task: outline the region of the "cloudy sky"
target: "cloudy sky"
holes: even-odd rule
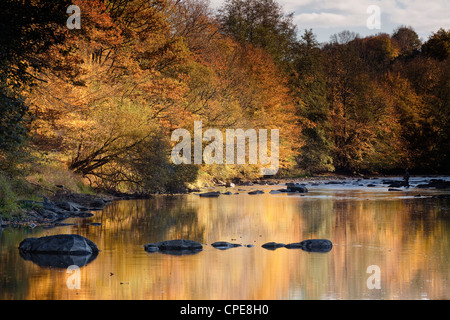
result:
[[[427,40],[429,35],[441,28],[450,29],[450,0],[315,0],[277,0],[283,7],[286,13],[294,12],[294,21],[300,33],[305,29],[312,28],[320,43],[328,41],[331,35],[344,30],[353,31],[365,36],[382,32],[391,34],[394,29],[401,25],[412,26],[422,40]],[[216,9],[223,4],[225,0],[210,0],[211,6]],[[379,29],[375,29],[375,19],[377,15],[376,9],[379,8]]]

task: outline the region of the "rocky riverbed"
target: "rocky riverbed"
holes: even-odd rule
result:
[[[44,196],[42,201],[28,200],[20,200],[19,202],[24,211],[21,215],[8,219],[0,220],[0,227],[15,226],[28,226],[33,228],[37,226],[52,226],[65,225],[64,220],[71,217],[90,217],[95,215],[91,212],[101,210],[114,199],[104,196],[74,193],[65,191],[54,195],[50,198]]]

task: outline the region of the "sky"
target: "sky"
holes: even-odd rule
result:
[[[312,29],[319,42],[326,42],[330,40],[330,36],[344,30],[349,30],[357,33],[362,37],[379,33],[385,33],[392,34],[395,29],[402,25],[411,26],[418,34],[422,41],[426,41],[432,33],[437,31],[441,28],[450,29],[450,0],[315,0],[277,0],[285,13],[294,13],[294,22],[300,35],[307,29]],[[211,7],[217,9],[223,4],[225,0],[210,0]]]

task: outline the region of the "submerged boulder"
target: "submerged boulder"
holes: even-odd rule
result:
[[[249,195],[264,194],[264,191],[260,190],[256,190],[248,192]]]
[[[305,251],[312,252],[327,252],[331,250],[332,248],[332,243],[330,240],[324,239],[309,239],[299,242],[300,243],[295,243],[287,244],[284,248],[291,249],[301,249]]]
[[[198,195],[201,197],[218,197],[220,196],[220,192],[208,192],[204,193]]]
[[[416,187],[419,188],[427,188],[446,189],[450,189],[450,181],[447,181],[443,179],[432,179],[429,181],[427,181],[427,183],[417,185]]]
[[[219,242],[215,242],[211,245],[215,248],[222,250],[224,250],[236,247],[240,247],[243,245],[239,244],[237,244],[221,241],[217,241]]]
[[[273,194],[279,194],[283,192],[279,190],[278,190],[272,190],[268,193]]]
[[[147,252],[152,252],[159,251],[163,253],[169,253],[177,255],[197,253],[203,249],[202,244],[191,240],[186,240],[179,239],[175,240],[168,240],[155,243],[147,243],[144,247]]]
[[[270,242],[269,242],[264,244],[263,243],[262,247],[269,250],[274,250],[278,248],[284,247],[286,245],[282,243]]]

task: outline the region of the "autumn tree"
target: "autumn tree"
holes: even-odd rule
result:
[[[408,26],[401,26],[396,29],[392,35],[392,39],[398,44],[401,55],[405,56],[409,56],[416,52],[420,50],[422,44],[417,33],[416,33],[411,26],[407,27]]]
[[[450,56],[450,31],[442,28],[431,35],[429,39],[423,44],[422,49],[423,53],[427,56],[440,60],[440,61],[445,60]]]
[[[397,166],[397,150],[398,124],[391,101],[386,93],[386,89],[380,77],[373,77],[372,68],[365,60],[365,55],[361,55],[359,39],[344,44],[334,43],[325,47],[327,78],[328,98],[330,109],[331,136],[334,144],[333,155],[334,165],[338,171],[353,172],[389,169]],[[385,60],[380,59],[378,64],[383,65]]]
[[[70,31],[64,44],[54,46],[47,55],[47,59],[56,67],[41,75],[47,81],[39,87],[39,93],[30,98],[34,104],[39,117],[33,124],[34,140],[39,149],[54,153],[57,158],[66,162],[69,168],[89,179],[94,186],[109,187],[125,186],[126,177],[129,173],[122,164],[125,157],[132,161],[132,155],[139,157],[140,145],[147,144],[155,137],[155,132],[166,133],[186,117],[176,106],[183,95],[183,85],[175,68],[183,59],[185,48],[182,40],[171,35],[167,14],[168,6],[167,2],[151,2],[137,0],[104,2],[95,0],[81,0],[76,2],[83,13],[83,27],[79,30]],[[160,149],[161,153],[168,159],[170,150]],[[147,162],[150,167],[156,164]]]
[[[417,117],[416,126],[413,132],[410,132],[408,139],[411,149],[414,154],[414,167],[423,172],[449,172],[450,169],[448,165],[449,153],[449,136],[448,134],[450,114],[449,101],[449,59],[446,53],[449,43],[446,31],[442,29],[432,35],[422,46],[422,53],[403,63],[399,63],[395,65],[395,70],[401,74],[409,82],[414,93],[420,97],[421,102],[420,107],[417,112]]]

